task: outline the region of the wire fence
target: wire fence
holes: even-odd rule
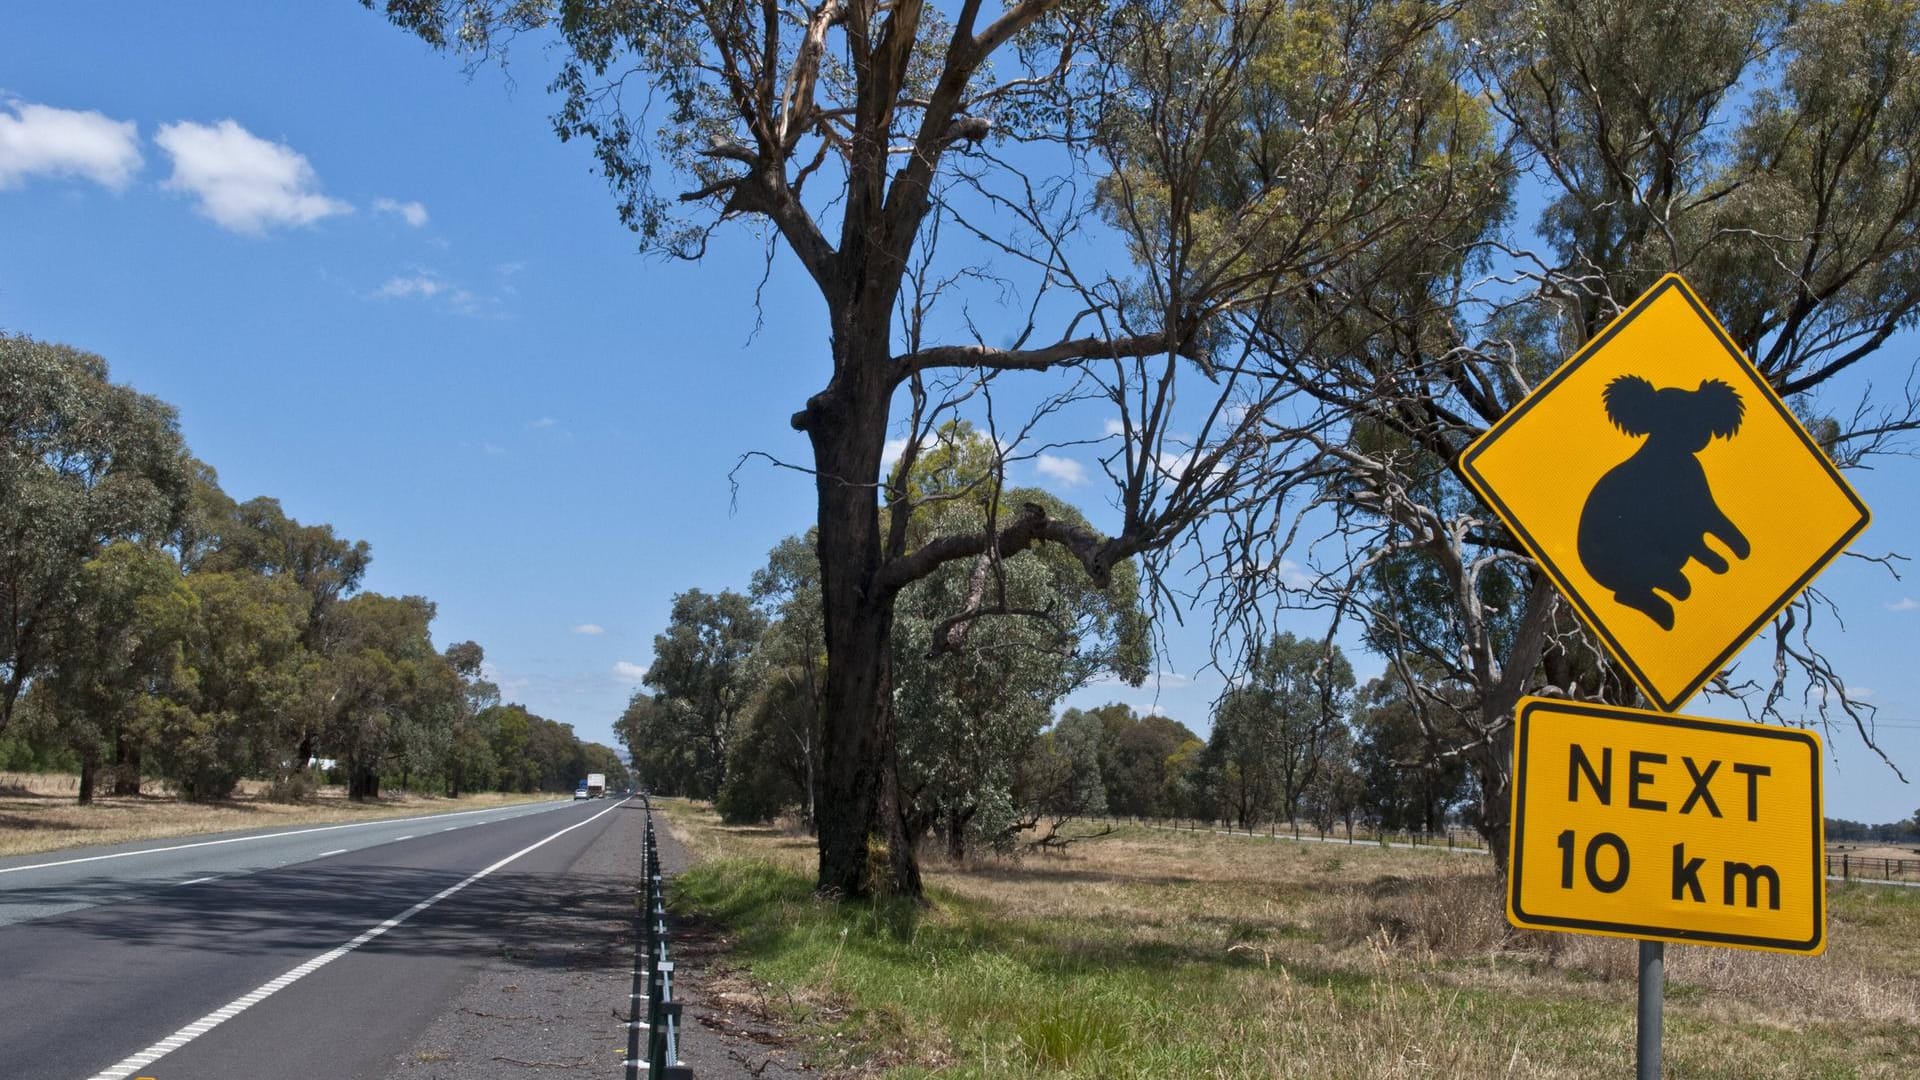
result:
[[[628,1028],[628,1046],[625,1064],[625,1080],[638,1080],[642,1075],[659,1080],[693,1080],[693,1071],[679,1059],[679,1045],[682,1028],[682,1003],[674,1000],[674,976],[664,902],[664,887],[650,797],[640,794],[645,810],[645,854],[642,892],[637,900],[641,930],[637,936]]]
[[[1121,815],[1094,815],[1091,821],[1115,826],[1128,825],[1172,831],[1246,836],[1257,839],[1277,839],[1343,844],[1373,844],[1486,853],[1488,845],[1474,830],[1449,826],[1444,832],[1396,831],[1338,824],[1328,829],[1276,821],[1248,825],[1231,820],[1183,818],[1161,818]],[[1830,852],[1825,855],[1827,877],[1846,881],[1887,882],[1920,886],[1920,858],[1865,856],[1844,852]]]
[[[1849,853],[1827,853],[1826,858],[1826,869],[1828,876],[1851,880],[1856,878],[1908,882],[1920,882],[1920,858],[1902,858],[1862,856]]]
[[[1431,832],[1415,830],[1385,830],[1358,824],[1336,823],[1328,829],[1306,823],[1274,820],[1246,823],[1231,820],[1183,818],[1160,818],[1125,815],[1096,815],[1091,820],[1116,826],[1124,824],[1175,831],[1209,832],[1272,839],[1284,839],[1347,844],[1378,844],[1486,852],[1487,844],[1471,829],[1453,827]]]

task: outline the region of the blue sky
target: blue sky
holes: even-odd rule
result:
[[[371,589],[437,600],[436,641],[480,640],[506,694],[600,742],[637,684],[676,591],[741,587],[775,541],[808,525],[814,505],[806,477],[756,464],[742,470],[736,496],[727,474],[749,450],[804,460],[807,447],[786,421],[826,376],[824,322],[817,298],[790,258],[777,258],[758,313],[749,288],[763,271],[759,237],[726,229],[701,265],[640,257],[586,151],[551,135],[544,57],[524,48],[510,70],[462,71],[348,0],[294,6],[247,3],[43,5],[13,11],[0,45],[0,328],[88,348],[108,358],[116,378],[179,406],[186,439],[235,497],[278,496],[291,514],[372,543]],[[1848,629],[1828,639],[1845,672],[1883,707],[1882,743],[1909,773],[1920,776],[1920,577],[1897,582],[1859,560],[1844,560],[1819,583],[1844,606]],[[1072,700],[1159,707],[1199,730],[1220,682],[1204,676],[1205,626],[1172,629],[1162,678],[1142,689],[1096,685]],[[1920,800],[1844,733],[1830,741],[1828,814],[1870,820],[1908,816]],[[1858,550],[1920,552],[1920,467],[1897,458],[1853,477],[1877,517]],[[1015,476],[1074,498],[1098,499],[1065,463]],[[1893,385],[1916,348],[1907,338],[1872,376]]]

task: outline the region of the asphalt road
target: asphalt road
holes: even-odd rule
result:
[[[0,992],[0,1080],[99,1080],[140,1077],[170,1080],[379,1079],[498,945],[500,926],[566,901],[565,872],[622,820],[623,800],[590,800],[330,828],[178,841],[0,861]]]

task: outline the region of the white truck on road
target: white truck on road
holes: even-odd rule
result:
[[[598,798],[605,796],[605,773],[589,773],[586,779],[586,786],[589,798]]]

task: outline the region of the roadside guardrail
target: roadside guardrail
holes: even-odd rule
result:
[[[674,976],[664,902],[664,888],[650,798],[643,792],[640,797],[645,808],[644,872],[642,890],[636,898],[640,928],[637,939],[628,1025],[628,1046],[625,1064],[625,1080],[639,1080],[643,1076],[656,1080],[693,1080],[694,1072],[679,1059],[679,1046],[682,1029],[682,1003],[674,1000]]]

